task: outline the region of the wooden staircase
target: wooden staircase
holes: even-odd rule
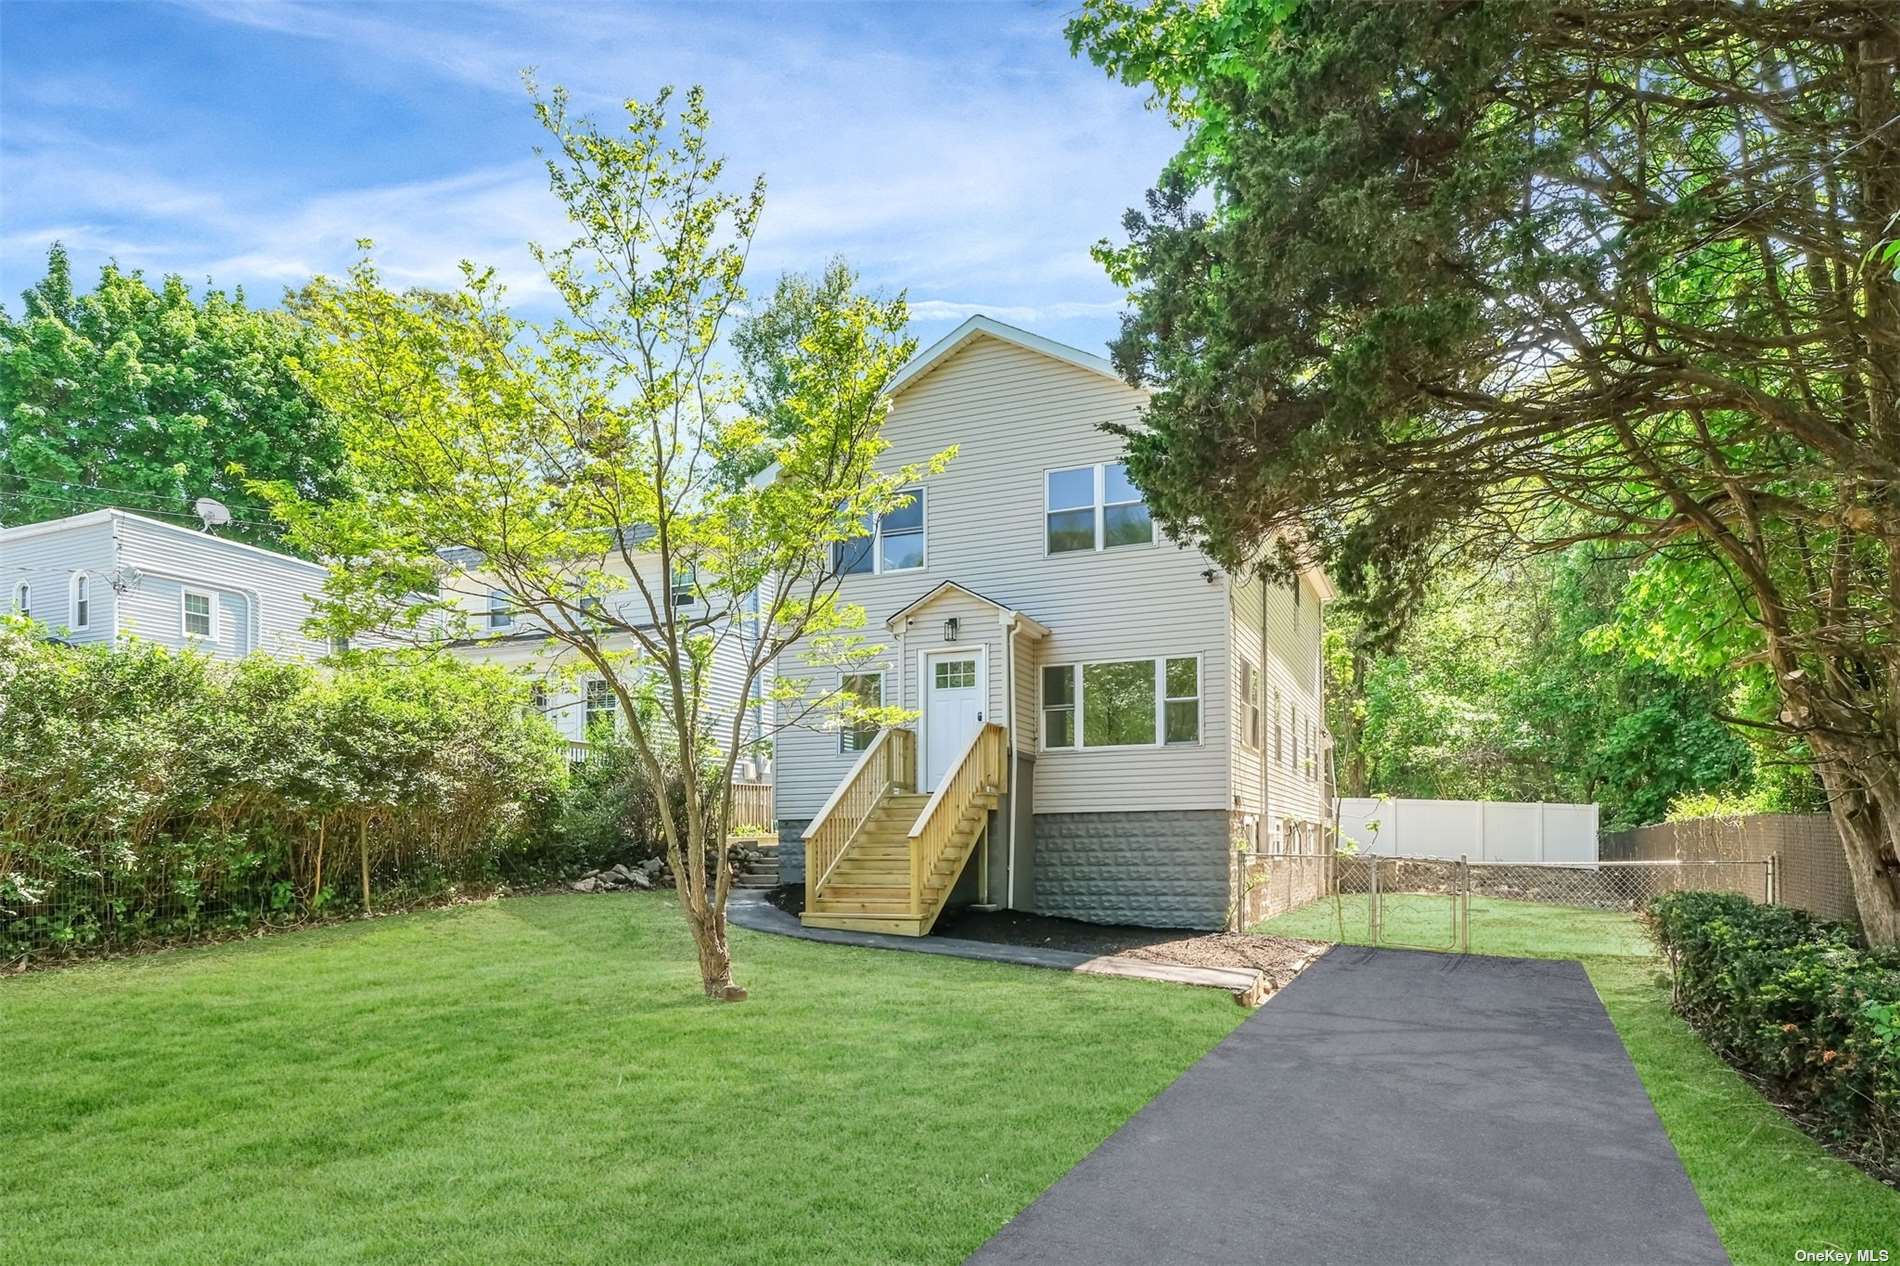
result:
[[[914,739],[908,730],[883,731],[806,832],[807,893],[802,922],[808,926],[919,936],[927,934],[943,910],[967,862],[986,835],[990,812],[998,807],[1005,787],[1006,733],[999,726],[984,725],[930,796],[910,789]]]

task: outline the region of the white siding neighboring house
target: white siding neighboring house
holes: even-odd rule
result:
[[[611,717],[619,725],[618,710],[603,681],[574,649],[552,640],[537,615],[512,609],[505,596],[482,575],[480,555],[464,550],[444,550],[441,557],[454,569],[443,588],[466,613],[477,635],[451,645],[451,652],[461,657],[507,665],[536,681],[536,699],[557,730],[576,746],[587,741],[591,719]],[[704,707],[713,724],[715,738],[723,744],[741,697],[744,681],[745,647],[738,641],[751,632],[743,626],[719,631],[721,640],[713,656]],[[682,619],[705,615],[704,596],[683,576],[677,585],[662,577],[657,554],[635,553],[641,581],[655,594],[668,593]],[[621,622],[650,627],[650,610],[622,560],[610,553],[599,569],[628,577],[622,593],[603,597],[602,602]],[[754,746],[734,771],[740,781],[769,780],[772,761]],[[766,724],[761,707],[749,709],[741,733],[741,743],[756,745]],[[634,650],[636,643],[631,633],[615,632],[604,637],[605,649],[616,652]],[[770,684],[769,672],[753,689],[760,698]]]
[[[223,658],[237,658],[256,650],[282,658],[320,659],[330,648],[303,633],[312,595],[320,592],[327,572],[322,565],[123,510],[104,509],[56,520],[0,529],[0,590],[12,611],[26,606],[32,617],[54,634],[78,643],[113,642],[130,637],[174,648],[192,647]]]
[[[886,463],[920,462],[954,444],[959,455],[919,490],[920,502],[880,529],[841,586],[840,600],[864,606],[870,635],[887,643],[869,681],[844,682],[835,670],[805,669],[796,646],[783,660],[783,672],[810,677],[808,692],[862,688],[917,711],[917,790],[933,791],[947,753],[985,720],[1006,727],[1011,755],[1009,794],[993,816],[981,865],[969,865],[961,896],[982,903],[1100,921],[1217,928],[1228,916],[1236,837],[1270,848],[1315,843],[1326,800],[1320,645],[1322,606],[1333,594],[1324,575],[1307,574],[1298,591],[1226,575],[1197,550],[1179,548],[1159,535],[1121,465],[1122,442],[1102,425],[1137,423],[1144,395],[1122,381],[1105,360],[978,315],[918,356],[892,380]],[[852,769],[863,742],[833,730],[789,728],[779,742],[777,809],[787,878],[802,876],[801,832]],[[1281,708],[1277,750],[1271,709]]]

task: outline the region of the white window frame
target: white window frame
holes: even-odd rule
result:
[[[1239,725],[1240,740],[1244,748],[1250,751],[1260,752],[1264,750],[1265,733],[1263,721],[1264,710],[1262,697],[1264,682],[1259,670],[1252,660],[1243,653],[1237,656],[1241,670],[1237,684],[1241,702]]]
[[[699,600],[697,568],[693,563],[676,564],[673,575],[669,582],[669,596],[671,605],[675,607],[692,605]]]
[[[929,563],[929,519],[931,499],[927,494],[927,488],[922,485],[898,490],[899,495],[915,498],[921,509],[919,527],[915,533],[920,537],[922,560],[916,567],[886,568],[883,561],[884,514],[874,516],[870,532],[865,536],[854,537],[833,543],[833,565],[839,580],[855,576],[894,574],[927,571]],[[867,542],[872,566],[870,570],[845,572],[838,568],[838,551],[847,547],[856,547],[861,542]],[[907,529],[899,535],[908,535],[911,530]]]
[[[847,690],[846,681],[851,678],[874,677],[878,679],[878,707],[886,706],[886,691],[888,683],[888,672],[884,669],[867,669],[853,672],[840,672],[838,689],[841,694]],[[862,746],[853,747],[848,745],[856,732],[850,723],[840,725],[839,736],[839,753],[847,755],[857,755],[866,750],[875,737],[875,731],[865,740]]]
[[[490,631],[512,628],[515,622],[511,599],[505,591],[490,586],[487,596],[487,604],[485,613],[486,627]]]
[[[582,709],[581,726],[583,739],[592,733],[596,709],[593,698],[595,688],[599,686],[606,696],[605,713],[612,718],[613,729],[618,733],[621,723],[619,699],[614,694],[606,678],[599,676],[588,676],[583,681],[580,701]]]
[[[1038,711],[1038,738],[1040,750],[1050,752],[1106,752],[1203,747],[1206,741],[1206,694],[1205,657],[1198,652],[1180,654],[1158,653],[1069,661],[1039,666],[1037,677]],[[1089,666],[1145,661],[1151,662],[1154,677],[1155,727],[1153,741],[1146,743],[1090,745],[1085,743],[1086,688],[1083,670]],[[1166,666],[1169,660],[1194,660],[1196,676],[1196,739],[1169,743],[1166,739],[1166,704],[1185,702],[1188,696],[1170,697],[1167,693]],[[1049,746],[1044,716],[1049,706],[1046,701],[1044,672],[1050,669],[1068,669],[1072,675],[1074,744],[1064,746]]]
[[[180,611],[180,635],[188,639],[198,639],[216,643],[219,637],[218,603],[215,593],[197,589],[185,588],[181,590]],[[206,619],[207,633],[196,633],[190,627],[189,600],[194,597],[205,599],[207,608]]]
[[[75,573],[71,579],[69,589],[69,626],[74,632],[90,629],[91,601],[90,574],[82,570]]]
[[[16,584],[13,594],[13,609],[14,613],[31,619],[31,583],[23,580]]]
[[[1098,554],[1113,550],[1143,548],[1143,543],[1135,542],[1113,545],[1106,544],[1106,467],[1110,465],[1126,466],[1126,462],[1108,461],[1047,467],[1042,472],[1044,498],[1043,521],[1043,553],[1045,557]],[[1092,550],[1051,551],[1049,546],[1048,518],[1055,512],[1050,503],[1050,477],[1055,474],[1084,470],[1091,469],[1093,478],[1093,493],[1094,545]],[[1153,516],[1152,508],[1148,506],[1150,518],[1150,537],[1145,547],[1153,548],[1159,541],[1158,524]],[[1073,512],[1085,507],[1069,507],[1066,512]],[[1122,501],[1113,504],[1118,506],[1134,503]],[[1139,502],[1146,507],[1145,495]]]

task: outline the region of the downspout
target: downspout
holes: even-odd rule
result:
[[[1259,576],[1261,604],[1259,623],[1259,636],[1260,680],[1255,684],[1261,695],[1259,703],[1261,713],[1269,697],[1266,675],[1268,671],[1268,626],[1267,607],[1270,589],[1265,573]],[[1266,741],[1268,736],[1263,725],[1260,747],[1261,812],[1259,823],[1260,844],[1264,846],[1270,836],[1270,795],[1272,754]],[[1277,710],[1272,724],[1277,727],[1280,721]],[[1286,846],[1282,840],[1282,851]]]
[[[1007,908],[1015,909],[1014,884],[1016,845],[1015,823],[1019,814],[1015,799],[1018,782],[1016,775],[1016,693],[1014,687],[1014,662],[1018,615],[1012,611],[1003,616],[1005,657],[1006,714],[1008,733],[1006,756],[1011,784],[1008,801],[1009,811],[1005,826],[1006,848],[1005,864]]]

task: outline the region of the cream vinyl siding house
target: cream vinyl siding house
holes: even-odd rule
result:
[[[1314,576],[1298,614],[1285,587],[1273,592],[1221,572],[1201,553],[1164,540],[1121,469],[1121,441],[1104,426],[1137,423],[1144,399],[1099,358],[978,316],[920,355],[892,383],[886,464],[917,463],[954,444],[958,455],[922,488],[922,548],[881,552],[870,570],[842,578],[840,600],[864,607],[885,699],[916,711],[917,791],[934,790],[946,753],[973,724],[1000,724],[1009,734],[1009,793],[993,816],[987,842],[960,882],[962,899],[1086,919],[1218,927],[1227,914],[1232,840],[1255,824],[1263,795],[1260,758],[1236,732],[1238,658],[1251,657],[1260,690],[1274,683],[1318,724],[1320,597],[1331,592]],[[858,762],[858,750],[834,729],[788,727],[778,742],[778,817],[789,877],[802,873],[796,840]],[[1265,788],[1268,820],[1323,821],[1318,787],[1284,780],[1272,770]],[[804,666],[796,646],[780,663],[813,697],[845,686],[837,670]]]

